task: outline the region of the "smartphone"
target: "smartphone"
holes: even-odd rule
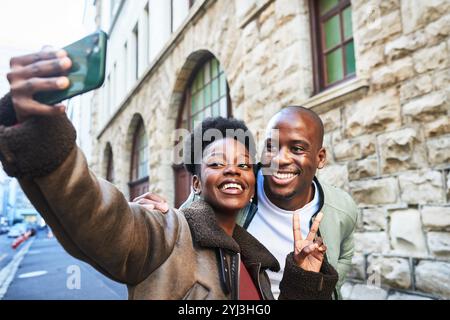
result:
[[[35,100],[48,105],[53,105],[62,101],[87,92],[98,88],[102,85],[105,79],[106,56],[107,44],[107,34],[100,30],[63,48],[67,52],[69,57],[72,61],[72,66],[67,75],[71,85],[66,90],[61,90],[45,92],[40,92],[34,95]]]

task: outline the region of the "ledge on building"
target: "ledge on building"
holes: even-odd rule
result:
[[[239,24],[239,28],[243,28],[258,16],[259,16],[262,11],[269,6],[270,3],[274,1],[275,0],[259,0],[250,7],[241,18]]]
[[[338,103],[361,94],[365,93],[369,87],[369,83],[367,79],[354,78],[336,86],[330,88],[320,93],[315,95],[304,101],[301,105],[307,108],[311,109],[317,113],[322,113],[326,112],[330,110]]]

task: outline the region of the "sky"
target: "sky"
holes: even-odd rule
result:
[[[11,56],[24,54],[40,50],[45,45],[51,45],[57,48],[65,46],[94,31],[95,27],[91,22],[89,25],[83,24],[85,2],[92,6],[92,0],[0,0],[0,95],[2,95],[7,85],[5,75],[8,71],[9,67],[9,60]]]

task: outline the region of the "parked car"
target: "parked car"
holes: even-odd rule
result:
[[[27,231],[27,227],[25,223],[20,223],[13,225],[10,229],[8,235],[8,237],[12,238],[16,238],[22,235]]]

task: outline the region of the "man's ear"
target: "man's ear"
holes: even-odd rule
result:
[[[194,192],[196,195],[200,195],[202,190],[201,182],[199,177],[197,175],[193,175],[192,180],[192,184]]]
[[[321,169],[325,166],[326,162],[326,156],[327,158],[326,150],[323,146],[319,151],[317,155],[318,161],[317,169]]]

